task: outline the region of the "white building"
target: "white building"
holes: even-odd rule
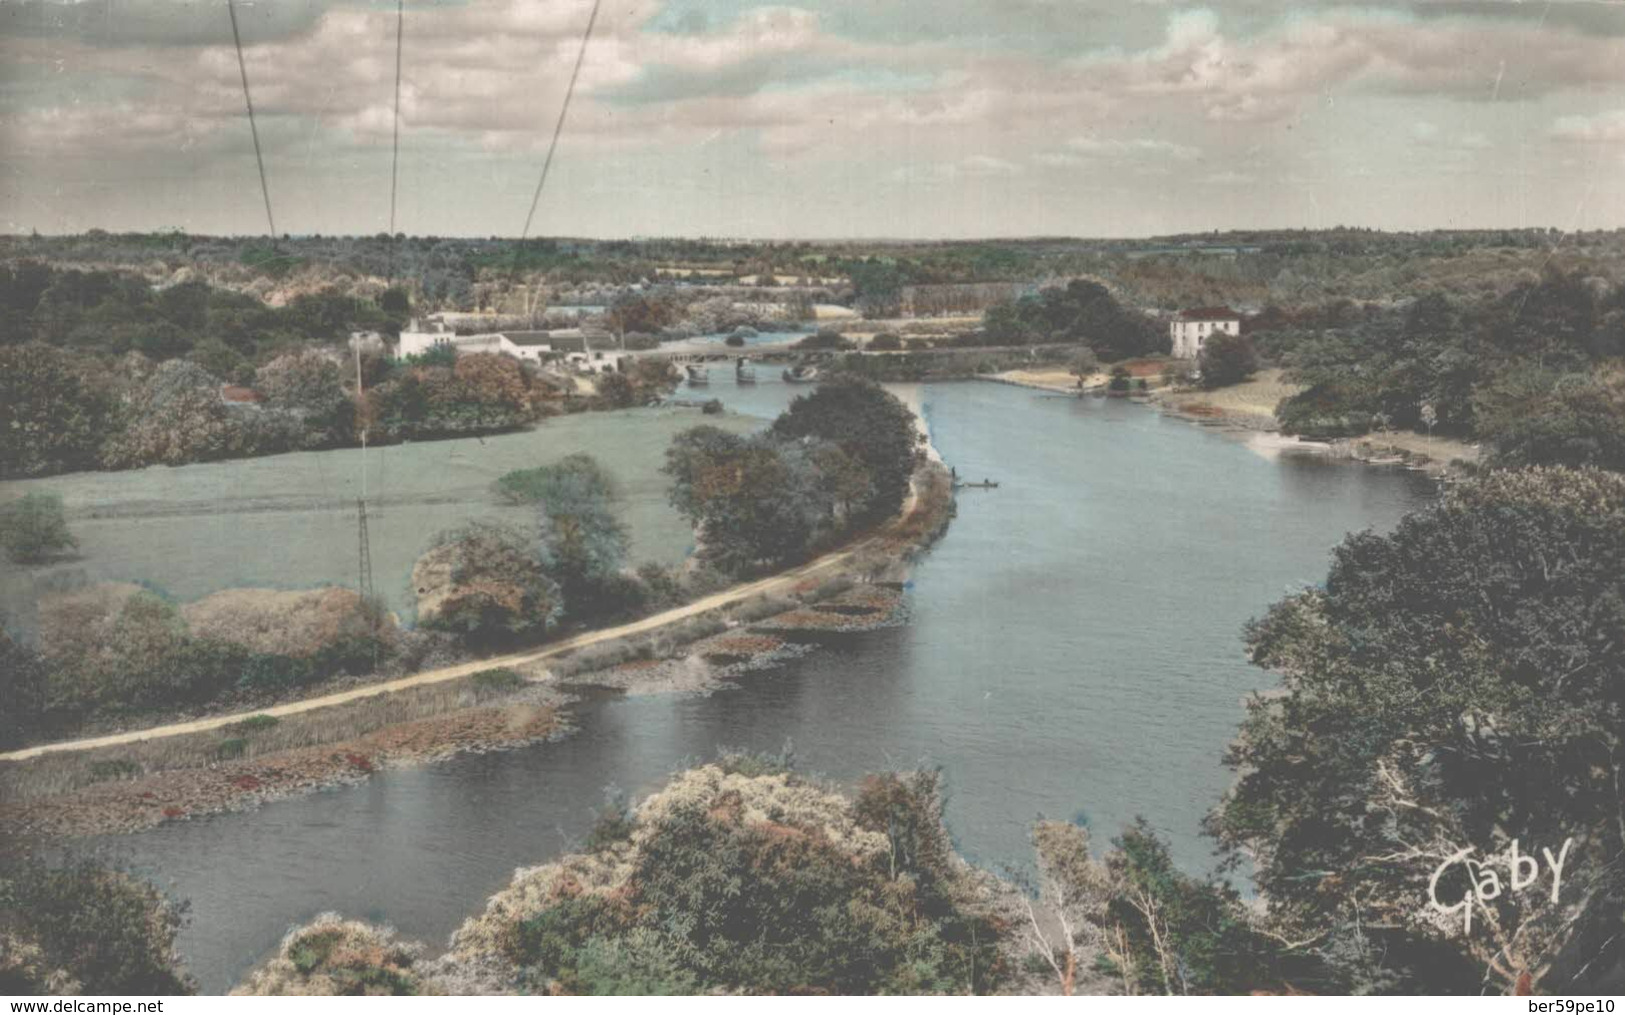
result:
[[[539,362],[552,357],[553,348],[546,332],[499,332],[468,335],[458,335],[443,324],[432,324],[430,330],[420,330],[415,320],[410,327],[400,333],[395,356],[400,359],[422,354],[437,348],[453,348],[459,353],[505,353],[518,359]]]
[[[1184,310],[1177,314],[1170,323],[1169,328],[1172,341],[1172,355],[1177,358],[1194,359],[1199,355],[1207,338],[1217,332],[1239,336],[1241,315],[1227,307],[1204,307]]]

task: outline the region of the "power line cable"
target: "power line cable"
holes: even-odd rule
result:
[[[389,227],[390,241],[390,282],[394,283],[396,246],[396,218],[398,183],[399,133],[402,64],[402,42],[404,30],[404,0],[397,0],[397,27],[392,148],[392,164]]]
[[[257,130],[254,110],[235,8],[234,0],[227,0],[227,4],[239,67],[243,92],[252,134],[256,160],[273,247],[278,235],[274,221],[261,145]]]
[[[593,5],[556,123],[529,211],[519,241],[521,245],[527,239],[551,165],[559,139],[563,129],[585,55],[599,11],[601,0],[594,0]]]

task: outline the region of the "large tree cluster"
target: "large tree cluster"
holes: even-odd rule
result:
[[[1253,659],[1282,675],[1283,692],[1255,699],[1229,760],[1241,775],[1212,820],[1224,846],[1251,857],[1272,916],[1293,936],[1367,956],[1364,983],[1391,982],[1428,990],[1530,987],[1567,993],[1585,990],[1625,958],[1619,934],[1625,899],[1625,476],[1603,471],[1539,468],[1495,473],[1451,489],[1437,505],[1409,516],[1391,534],[1357,533],[1338,548],[1326,584],[1280,602],[1248,632]],[[1517,886],[1532,870],[1539,884]]]
[[[671,502],[696,525],[699,557],[723,571],[741,573],[788,563],[860,526],[888,518],[902,508],[920,452],[920,439],[913,415],[899,400],[870,381],[844,379],[820,385],[811,395],[799,397],[765,433],[744,437],[705,425],[679,435],[668,450],[665,470],[672,478]]]

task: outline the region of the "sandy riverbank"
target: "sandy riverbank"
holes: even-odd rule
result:
[[[1251,448],[1264,454],[1314,453],[1380,464],[1401,464],[1443,475],[1480,460],[1480,446],[1451,438],[1399,431],[1326,441],[1312,441],[1281,434],[1275,411],[1280,402],[1302,391],[1303,386],[1284,380],[1284,370],[1271,368],[1240,384],[1214,390],[1151,388],[1148,398],[1164,412],[1197,424],[1242,436]],[[1007,371],[981,378],[1053,393],[1079,394],[1078,377],[1060,368]],[[1110,380],[1104,372],[1084,378],[1084,389],[1098,388]]]

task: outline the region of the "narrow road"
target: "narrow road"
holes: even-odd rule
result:
[[[218,729],[256,715],[287,716],[414,687],[455,680],[486,669],[521,666],[541,662],[593,644],[652,631],[746,597],[788,591],[807,579],[838,568],[842,563],[883,539],[895,522],[879,531],[791,570],[728,589],[650,617],[611,628],[588,632],[532,650],[459,664],[326,695],[243,712],[103,736],[45,744],[0,754],[0,762],[21,762],[48,754],[83,751]],[[912,488],[898,520],[906,519],[917,506],[918,496]]]

